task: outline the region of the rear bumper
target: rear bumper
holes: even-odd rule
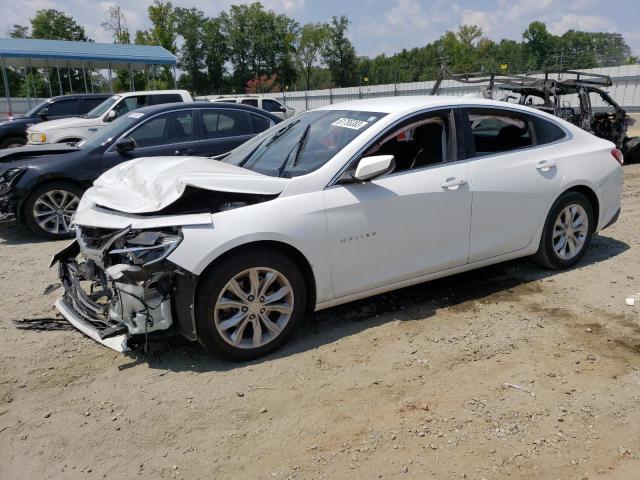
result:
[[[614,215],[609,222],[600,230],[603,230],[609,227],[615,223],[616,223],[619,218],[621,210],[621,208],[618,208],[618,209]]]

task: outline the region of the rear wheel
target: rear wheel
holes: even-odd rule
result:
[[[584,195],[578,192],[566,192],[553,205],[546,220],[541,239],[539,249],[534,258],[539,263],[550,268],[561,269],[572,267],[583,256],[590,243],[595,227],[595,222],[592,205]]]
[[[25,222],[31,231],[37,235],[45,238],[56,239],[69,238],[72,234],[70,227],[71,218],[76,210],[83,192],[82,188],[70,182],[60,181],[52,181],[38,186],[27,198],[24,203],[23,209]]]
[[[0,142],[0,149],[11,148],[15,148],[23,146],[27,143],[25,139],[20,137],[11,137],[5,139]]]
[[[285,342],[304,315],[306,299],[306,289],[303,276],[292,260],[273,248],[242,253],[223,260],[203,278],[196,299],[196,321],[199,340],[208,350],[217,356],[235,361],[245,361],[265,355],[277,349]]]

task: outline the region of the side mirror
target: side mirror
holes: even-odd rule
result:
[[[117,117],[117,113],[113,110],[110,110],[107,114],[105,118],[106,121],[109,122],[113,120]]]
[[[282,105],[280,108],[280,110],[282,113],[286,113],[287,111],[287,110],[286,106]]]
[[[39,118],[45,121],[47,120],[49,112],[49,109],[47,108],[43,108],[38,114]]]
[[[134,140],[129,137],[121,138],[115,142],[115,147],[118,152],[122,154],[129,152],[135,149],[136,145]]]
[[[377,155],[362,158],[359,162],[353,177],[355,180],[362,181],[372,180],[373,179],[391,172],[395,169],[395,160],[393,155]]]

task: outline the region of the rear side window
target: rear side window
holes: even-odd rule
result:
[[[253,133],[260,133],[265,130],[266,130],[272,126],[272,122],[268,119],[260,115],[250,114],[252,122],[253,129]]]
[[[495,153],[501,153],[528,147],[533,145],[533,137],[530,130],[530,123],[526,117],[501,110],[479,109],[469,109],[467,113],[475,150],[477,156],[489,155]]]
[[[252,106],[257,108],[258,106],[258,100],[256,99],[243,99],[241,103],[243,104]]]
[[[81,113],[87,113],[92,110],[104,101],[107,97],[91,97],[89,98],[84,98],[83,101],[82,109]]]
[[[191,111],[180,111],[163,114],[149,120],[137,128],[130,136],[136,143],[138,147],[146,147],[186,142],[193,140],[193,119]]]
[[[566,137],[565,132],[560,127],[553,123],[538,117],[533,117],[533,122],[536,134],[537,144],[542,145],[555,142]]]
[[[79,99],[68,99],[66,100],[60,100],[53,103],[49,105],[48,110],[48,117],[63,116],[70,116],[78,114],[79,106],[78,108]]]
[[[246,112],[230,110],[203,110],[202,115],[204,127],[204,132],[205,138],[210,139],[237,136],[254,134],[251,116]]]
[[[149,96],[150,97],[149,101],[149,105],[155,105],[169,103],[182,102],[182,97],[178,94],[154,94]]]

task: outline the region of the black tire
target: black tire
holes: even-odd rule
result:
[[[31,192],[25,200],[22,206],[22,217],[29,230],[40,237],[50,239],[61,239],[73,237],[73,231],[62,232],[57,234],[46,230],[40,226],[36,220],[34,212],[34,208],[37,200],[48,192],[60,191],[71,193],[80,200],[84,191],[81,187],[71,182],[60,180],[49,181],[38,186]],[[69,213],[73,212],[69,209]]]
[[[201,278],[196,295],[195,308],[195,317],[198,340],[210,353],[224,359],[234,361],[246,361],[266,355],[279,348],[290,336],[296,326],[302,319],[306,310],[306,287],[304,277],[293,261],[277,249],[265,248],[264,249],[246,250],[224,258],[212,268]],[[285,276],[290,285],[294,295],[293,310],[289,318],[288,322],[277,336],[267,343],[257,348],[242,348],[233,346],[224,339],[216,327],[214,317],[215,306],[219,296],[229,281],[242,272],[255,267],[267,268],[275,270]]]
[[[0,143],[0,149],[11,148],[13,148],[26,145],[27,142],[25,138],[19,137],[10,137],[3,139]]]
[[[571,267],[578,262],[590,245],[595,227],[595,223],[593,207],[588,199],[582,193],[570,191],[565,193],[559,197],[553,205],[546,219],[542,234],[538,251],[533,258],[536,262],[546,267],[553,269],[566,269]],[[554,226],[561,212],[570,205],[578,205],[582,207],[586,213],[588,221],[586,237],[582,246],[574,256],[568,259],[563,258],[555,251],[553,243],[553,238]]]

